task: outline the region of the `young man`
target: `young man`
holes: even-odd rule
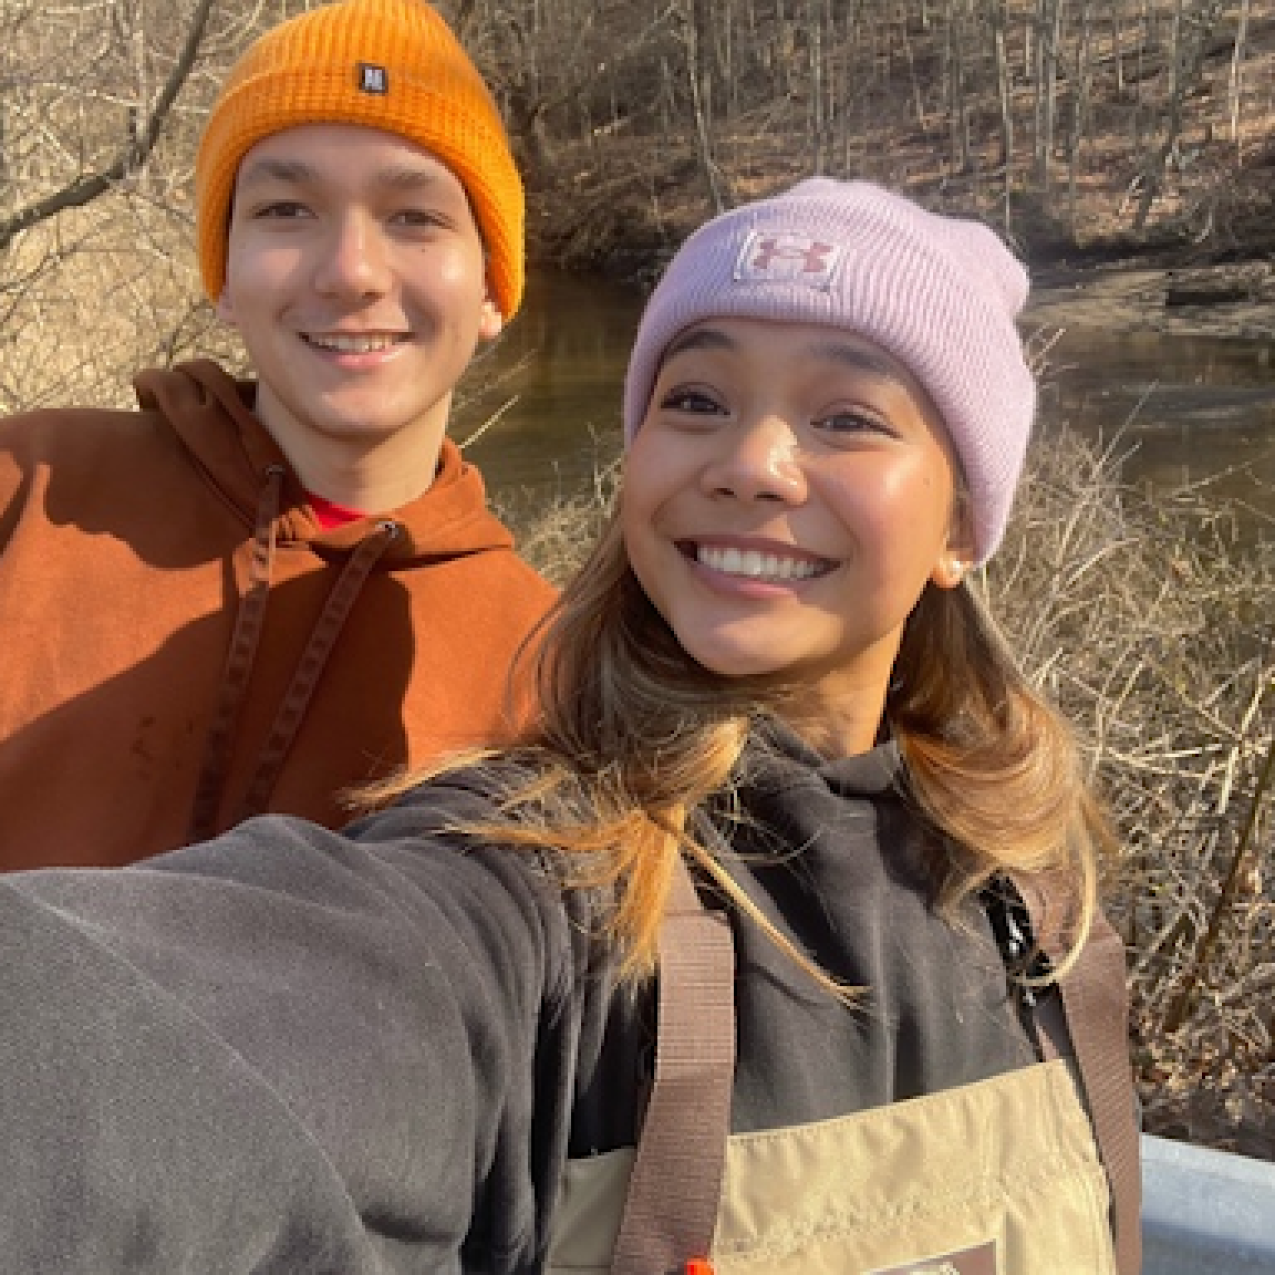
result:
[[[481,478],[445,436],[454,387],[479,346],[497,335],[522,298],[523,193],[498,114],[484,83],[446,25],[423,0],[344,0],[283,23],[260,39],[232,71],[208,120],[197,160],[198,255],[204,283],[222,318],[238,330],[258,379],[239,384],[209,361],[139,375],[137,411],[55,410],[0,421],[0,868],[125,863],[207,836],[261,810],[297,813],[331,825],[343,821],[342,791],[465,745],[502,739],[513,725],[506,677],[514,654],[553,598],[549,587],[514,555],[510,533],[487,511]]]

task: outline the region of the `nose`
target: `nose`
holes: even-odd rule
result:
[[[384,236],[375,220],[355,211],[334,220],[331,234],[324,237],[315,271],[315,287],[322,295],[360,299],[384,294],[389,286],[389,261]]]
[[[739,422],[736,428],[720,431],[721,449],[704,469],[702,479],[708,494],[730,496],[743,501],[770,500],[791,504],[801,503],[806,497],[806,479],[799,455],[799,444],[790,425],[781,416],[771,414],[749,422]]]

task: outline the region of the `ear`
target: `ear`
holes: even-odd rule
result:
[[[215,306],[216,313],[221,322],[231,327],[237,326],[233,304],[230,298],[228,286],[223,285],[222,290],[216,301]]]
[[[497,337],[504,328],[504,318],[498,306],[489,294],[483,300],[478,333],[480,341],[489,342]]]
[[[955,588],[961,583],[972,563],[972,556],[949,550],[943,552],[931,573],[930,580],[938,588],[948,590]]]
[[[976,558],[973,532],[966,501],[958,493],[951,516],[951,526],[946,543],[931,573],[931,582],[940,589],[952,589],[957,587],[971,568]]]

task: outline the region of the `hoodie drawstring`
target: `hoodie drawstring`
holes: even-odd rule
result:
[[[221,691],[206,741],[187,837],[188,842],[202,841],[214,834],[222,792],[228,774],[235,730],[248,686],[264,622],[276,545],[276,527],[285,470],[274,464],[266,470],[266,483],[258,500],[248,586],[241,601],[222,678]]]
[[[380,523],[376,532],[362,541],[351,555],[329,595],[279,709],[263,750],[255,773],[238,812],[236,822],[263,812],[330,655],[365,582],[383,553],[399,532],[398,524],[387,520]]]
[[[265,619],[277,542],[276,530],[285,470],[279,465],[266,470],[266,482],[258,502],[248,584],[241,601],[222,678],[221,691],[207,738],[187,835],[188,842],[203,841],[217,833],[220,805],[230,769],[237,724],[244,704]],[[366,580],[399,529],[394,522],[384,521],[350,556],[329,595],[279,709],[234,823],[264,810],[334,645]]]

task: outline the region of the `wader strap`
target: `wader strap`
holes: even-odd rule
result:
[[[1086,942],[1072,966],[1058,981],[1067,1026],[1100,1154],[1110,1185],[1117,1266],[1121,1275],[1138,1275],[1141,1269],[1141,1193],[1140,1152],[1128,1039],[1129,1007],[1123,941],[1101,913],[1097,913]],[[1067,908],[1048,876],[1014,876],[1014,883],[1029,911],[1037,940],[1051,960],[1060,965],[1065,954]]]
[[[655,1275],[699,1269],[696,1259],[709,1259],[719,1208],[729,1130],[735,1056],[734,951],[726,914],[707,911],[700,902],[688,870],[678,852],[669,902],[659,941],[658,1015],[655,1072],[611,1268],[613,1275]]]

